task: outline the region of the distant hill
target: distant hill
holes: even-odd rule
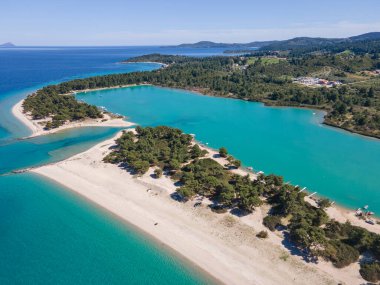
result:
[[[349,39],[353,41],[357,41],[374,40],[380,40],[380,32],[370,32],[372,33],[368,33],[356,36],[350,37]]]
[[[248,43],[217,43],[209,41],[201,41],[196,43],[188,44],[182,44],[175,46],[170,47],[189,48],[224,48],[228,49],[243,48],[254,48],[252,47],[260,48],[263,50],[286,50],[300,48],[307,48],[311,47],[315,48],[332,46],[337,44],[348,43],[352,43],[366,41],[375,41],[380,40],[380,32],[372,32],[356,36],[345,38],[325,38],[303,37],[298,37],[286,40],[272,41],[256,41]]]
[[[6,42],[8,43],[0,44],[0,48],[9,48],[14,47],[16,46],[12,43],[10,42]]]
[[[278,41],[266,41],[258,42],[260,41],[248,43],[217,43],[209,41],[199,41],[201,42],[193,43],[188,43],[182,44],[175,46],[166,46],[169,47],[190,48],[247,48],[260,47],[271,44],[276,42]]]

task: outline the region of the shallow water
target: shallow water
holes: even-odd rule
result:
[[[204,278],[164,250],[154,245],[151,241],[100,209],[96,208],[69,191],[51,182],[29,174],[21,174],[1,177],[0,182],[0,213],[1,217],[0,230],[0,284],[7,284],[174,284],[210,284],[211,281]]]
[[[11,115],[12,106],[31,92],[45,85],[71,79],[95,75],[156,69],[158,64],[119,64],[120,61],[132,56],[161,51],[156,47],[120,47],[116,48],[40,48],[0,49],[0,245],[0,284],[208,284],[213,283],[190,266],[157,246],[138,232],[60,186],[36,175],[30,174],[9,174],[10,171],[39,165],[63,159],[87,149],[93,145],[114,135],[119,130],[114,128],[87,128],[67,131],[53,135],[21,141],[16,139],[27,135],[31,132]],[[206,52],[186,50],[189,54]],[[182,51],[170,50],[176,54]],[[216,50],[209,52],[220,53]]]
[[[135,87],[89,92],[76,95],[78,98],[92,104],[104,106],[110,111],[129,116],[129,120],[144,126],[165,125],[181,128],[186,132],[196,134],[196,139],[214,148],[225,146],[233,155],[242,160],[245,166],[251,166],[256,170],[283,175],[287,181],[307,187],[311,191],[327,197],[345,206],[358,207],[368,204],[371,210],[380,214],[380,140],[368,138],[322,125],[323,112],[296,108],[278,108],[266,107],[259,103],[200,95],[192,92],[148,86]]]

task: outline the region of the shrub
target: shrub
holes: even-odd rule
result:
[[[322,199],[318,201],[318,204],[320,208],[325,209],[331,206],[332,203],[331,202],[329,199]]]
[[[221,205],[210,205],[211,211],[219,214],[222,214],[227,212],[227,208]]]
[[[268,232],[266,231],[260,231],[256,236],[259,238],[264,239],[268,238]]]
[[[141,175],[145,174],[148,170],[150,165],[149,164],[147,161],[143,161],[137,160],[139,161],[133,161],[129,164],[132,169],[137,173],[135,174]]]
[[[158,168],[154,170],[154,173],[156,178],[160,178],[161,177],[163,173],[162,169]]]
[[[281,220],[280,216],[273,215],[268,215],[263,219],[263,223],[269,230],[274,231],[275,231],[276,227],[281,224]]]
[[[358,259],[360,254],[358,250],[351,246],[339,241],[334,241],[330,242],[333,248],[329,258],[331,260],[335,267],[340,268],[342,268],[351,264],[352,263],[356,262]]]
[[[225,158],[226,156],[227,158],[228,153],[227,149],[225,147],[221,147],[219,150],[219,154],[220,156]]]
[[[370,282],[378,282],[380,279],[380,266],[378,262],[375,262],[371,263],[361,264],[360,273],[362,277],[366,280]]]

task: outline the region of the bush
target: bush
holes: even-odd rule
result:
[[[280,216],[275,216],[277,215],[271,216],[273,215],[268,215],[263,219],[263,223],[269,230],[274,231],[275,231],[276,227],[281,224],[281,220]]]
[[[219,150],[219,154],[220,156],[225,158],[226,156],[227,158],[228,153],[227,149],[225,147],[221,147]]]
[[[156,178],[160,178],[161,177],[163,173],[162,169],[158,168],[154,170],[154,173]]]
[[[260,231],[256,236],[259,238],[264,239],[268,238],[268,232],[266,231]]]
[[[331,260],[335,267],[340,268],[342,268],[351,264],[352,263],[356,262],[359,258],[360,254],[358,250],[351,246],[339,241],[332,241],[331,244],[333,248],[332,249],[333,252],[330,255],[329,259]]]
[[[375,262],[371,263],[361,264],[360,273],[362,277],[366,280],[370,282],[378,282],[380,279],[380,266],[378,262]]]
[[[211,211],[219,214],[222,214],[227,212],[227,208],[221,205],[210,205]]]
[[[321,209],[325,209],[331,206],[332,203],[331,202],[329,199],[322,199],[318,201],[318,204]]]
[[[135,174],[141,175],[145,174],[148,170],[150,165],[149,164],[147,161],[143,161],[137,160],[139,161],[134,161],[129,164],[132,169],[137,173]]]

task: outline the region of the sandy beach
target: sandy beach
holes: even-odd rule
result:
[[[199,198],[185,204],[170,198],[175,189],[173,182],[168,177],[154,178],[152,169],[142,177],[135,177],[115,165],[103,163],[102,159],[114,144],[114,138],[97,145],[87,151],[61,162],[31,170],[61,184],[114,214],[148,234],[162,244],[169,247],[225,284],[360,284],[364,281],[359,275],[357,263],[342,269],[337,269],[330,263],[321,261],[317,264],[304,262],[301,256],[290,254],[290,250],[283,241],[282,232],[269,232],[269,238],[264,240],[258,239],[255,235],[261,230],[266,230],[261,221],[268,210],[265,206],[258,209],[252,214],[241,218],[228,214],[216,214],[207,209],[208,200]],[[342,218],[339,208],[331,207],[337,211],[335,214]],[[214,157],[217,152],[210,150],[208,156]],[[201,202],[201,206],[195,207],[196,202]],[[224,163],[221,158],[216,158],[220,163]],[[244,170],[238,170],[240,174],[244,174]]]
[[[12,114],[19,120],[23,123],[30,129],[31,133],[29,137],[34,137],[42,135],[50,134],[72,128],[85,127],[124,127],[126,128],[135,125],[133,122],[128,122],[121,118],[112,118],[108,114],[104,114],[104,118],[100,119],[88,119],[76,122],[70,122],[63,125],[57,128],[49,130],[45,130],[43,126],[46,120],[34,120],[28,115],[23,113],[22,105],[24,100],[22,100],[13,106],[12,110]]]

